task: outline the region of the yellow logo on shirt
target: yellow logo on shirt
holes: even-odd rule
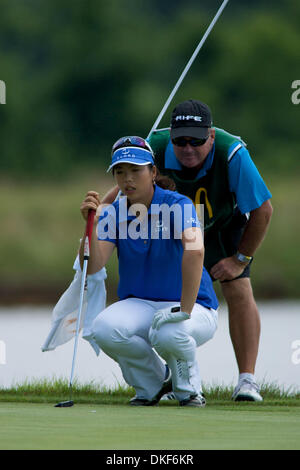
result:
[[[206,188],[202,187],[199,187],[197,191],[195,197],[195,202],[196,207],[201,204],[201,196],[202,192],[204,193],[205,201],[205,206],[207,210],[209,218],[209,219],[213,218],[213,212],[212,207],[209,201]]]

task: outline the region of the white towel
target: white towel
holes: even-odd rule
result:
[[[76,257],[73,267],[76,272],[73,280],[67,290],[64,292],[55,306],[52,313],[52,320],[51,329],[49,334],[41,349],[43,352],[53,350],[57,347],[69,341],[75,336],[76,330],[76,326],[79,310],[80,293],[82,273],[79,260],[79,256]],[[83,303],[81,318],[80,331],[82,328],[82,337],[89,342],[98,356],[100,352],[100,348],[94,341],[91,335],[91,328],[93,321],[96,317],[106,306],[106,296],[105,279],[107,278],[106,269],[104,268],[92,275],[87,275]]]

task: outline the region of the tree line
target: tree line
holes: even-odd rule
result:
[[[215,1],[180,1],[132,0],[128,1],[70,0],[11,0],[2,2],[0,20],[0,48],[1,52],[0,79],[6,86],[6,104],[0,105],[1,141],[0,167],[2,175],[60,178],[62,174],[75,168],[96,165],[100,168],[107,166],[112,143],[120,136],[131,134],[146,136],[179,76],[206,29],[221,2]],[[268,2],[249,1],[229,3],[193,65],[161,123],[161,128],[169,125],[171,110],[176,103],[192,97],[207,102],[212,110],[215,125],[242,136],[259,168],[282,173],[299,166],[298,150],[299,106],[292,101],[292,83],[300,79],[300,34],[298,24],[300,4],[293,0],[286,0],[283,8],[280,1],[272,2],[272,11]]]

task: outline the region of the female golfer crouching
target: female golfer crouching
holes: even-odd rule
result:
[[[111,164],[108,170],[113,170],[114,177],[123,195],[111,205],[103,209],[99,218],[97,232],[95,223],[91,242],[88,275],[96,272],[105,266],[116,246],[119,260],[119,282],[118,291],[119,301],[109,306],[98,315],[93,324],[93,337],[106,354],[118,362],[126,382],[136,390],[136,396],[130,401],[131,405],[151,406],[157,404],[164,393],[172,391],[181,406],[205,406],[195,349],[212,338],[217,326],[217,299],[209,276],[203,265],[204,250],[201,231],[195,208],[191,200],[175,191],[163,189],[155,181],[158,175],[151,148],[144,139],[137,137],[125,137],[117,141],[113,147]],[[100,204],[98,192],[89,191],[81,206],[82,215],[86,220],[89,209],[96,210]],[[83,243],[80,249],[81,264],[83,262]]]

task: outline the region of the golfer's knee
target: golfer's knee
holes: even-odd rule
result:
[[[100,315],[94,320],[92,327],[92,334],[93,338],[100,347],[104,349],[106,348],[113,349],[117,349],[122,341],[127,341],[127,337],[126,332],[121,331],[121,330],[118,326],[113,324],[105,318]]]
[[[158,353],[163,353],[180,354],[181,351],[186,349],[189,344],[191,339],[187,333],[181,330],[176,328],[175,325],[166,324],[162,326],[159,330],[150,330],[149,338],[153,347],[157,350]]]

